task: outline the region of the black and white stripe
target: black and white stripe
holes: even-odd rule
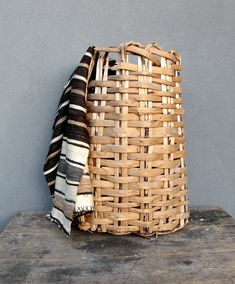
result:
[[[69,78],[65,86],[57,108],[54,122],[52,127],[53,132],[43,169],[44,174],[53,200],[53,207],[50,213],[46,217],[57,224],[62,227],[67,237],[71,234],[71,226],[73,213],[82,214],[89,212],[94,211],[94,204],[92,191],[79,192],[79,185],[82,177],[89,178],[87,162],[89,151],[89,136],[87,128],[85,100],[86,96],[88,80],[88,75],[91,74],[91,69],[96,58],[95,47],[89,47],[78,65]],[[58,204],[56,200],[59,200]]]

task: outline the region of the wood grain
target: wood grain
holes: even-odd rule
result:
[[[12,219],[0,236],[0,283],[102,283],[179,283],[235,283],[235,220],[222,209],[217,208],[198,208],[190,209],[190,221],[183,229],[168,235],[159,235],[155,237],[144,238],[135,234],[118,236],[108,233],[87,232],[79,230],[75,225],[72,229],[73,233],[70,239],[66,239],[58,227],[45,219],[46,212],[18,212]]]

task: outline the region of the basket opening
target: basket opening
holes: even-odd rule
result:
[[[132,64],[138,65],[138,56],[136,55],[131,55],[133,54],[129,55],[128,56],[128,62]]]

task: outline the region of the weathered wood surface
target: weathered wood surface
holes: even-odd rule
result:
[[[167,235],[160,235],[156,238],[147,239],[137,235],[115,236],[108,233],[89,233],[73,228],[71,238],[67,239],[57,225],[45,219],[46,212],[18,212],[8,225],[0,236],[0,283],[88,283],[136,283],[164,283],[235,283],[235,220],[220,208],[207,208],[202,209],[190,209],[190,221],[183,230]]]

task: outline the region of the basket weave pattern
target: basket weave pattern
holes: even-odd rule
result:
[[[85,230],[123,234],[135,233],[146,236],[173,232],[183,227],[188,221],[187,177],[186,172],[183,124],[182,91],[180,85],[181,81],[180,72],[182,70],[180,54],[174,50],[165,51],[155,42],[144,46],[136,42],[130,42],[117,47],[103,48],[97,49],[99,56],[96,67],[96,78],[89,81],[87,100],[87,117],[89,124],[90,141],[89,168],[94,192],[95,212],[79,217],[79,228]],[[110,64],[111,55],[117,58],[114,65]]]

